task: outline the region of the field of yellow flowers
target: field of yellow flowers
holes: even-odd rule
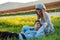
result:
[[[14,17],[4,17],[0,18],[0,24],[3,25],[33,25],[35,20],[37,19],[37,16],[16,16]]]
[[[16,17],[11,16],[13,17],[1,17],[0,20],[0,25],[3,25],[8,27],[13,25],[20,26],[27,25],[31,25],[31,27],[34,23],[36,19],[37,21],[37,16],[14,16]],[[50,16],[51,20],[53,20],[57,18],[59,18],[59,16]]]

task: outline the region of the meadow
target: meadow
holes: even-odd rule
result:
[[[20,33],[21,29],[24,25],[34,26],[34,23],[36,19],[37,21],[37,16],[16,16],[12,17],[1,17],[0,20],[0,31],[6,31],[11,32]],[[55,32],[52,34],[47,35],[49,36],[44,36],[44,37],[37,39],[40,40],[60,40],[60,16],[50,16],[51,22],[52,22],[55,29]],[[8,38],[7,38],[7,40],[13,40]],[[18,40],[16,39],[14,38],[14,40]],[[0,39],[1,40],[1,37]]]

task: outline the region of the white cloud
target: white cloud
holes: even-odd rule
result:
[[[25,3],[34,1],[38,1],[36,0],[0,0],[0,4],[7,2],[18,2]]]
[[[3,1],[5,0],[0,0],[0,4],[7,2],[9,1],[7,0]]]
[[[20,2],[24,3],[29,2],[36,1],[38,0],[8,0],[11,2]]]
[[[35,1],[46,2],[58,1],[59,0],[0,0],[0,4],[7,2],[17,2],[24,3],[31,2]]]

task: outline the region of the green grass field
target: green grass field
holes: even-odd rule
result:
[[[13,17],[8,18],[10,17],[7,18],[3,17],[5,18],[0,18],[0,31],[6,31],[11,32],[20,33],[21,29],[23,25],[28,25],[33,26],[34,20],[36,20],[36,17],[35,16],[27,17],[23,18],[23,16],[21,17],[17,17],[11,18]],[[52,22],[55,29],[55,33],[51,34],[51,32],[48,36],[44,36],[38,39],[39,40],[60,40],[60,16],[51,16],[50,19],[51,17],[51,22]],[[14,38],[9,39],[11,38],[7,38],[7,40],[18,40]],[[28,24],[23,24],[26,22]],[[24,21],[24,19],[25,19],[25,20]],[[27,19],[28,19],[28,20],[27,21]],[[14,21],[14,22],[13,23],[13,21]],[[15,24],[15,22],[16,22],[16,23]],[[22,24],[21,25],[21,23],[22,23]],[[1,37],[0,39],[1,40]]]

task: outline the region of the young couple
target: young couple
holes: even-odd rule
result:
[[[2,35],[0,36],[5,37],[5,36],[7,37],[7,36],[14,37],[15,36],[17,39],[19,39],[19,40],[27,40],[30,39],[31,40],[32,38],[40,38],[41,36],[43,36],[43,35],[48,35],[50,31],[53,33],[55,31],[54,28],[51,22],[50,22],[50,19],[48,13],[46,12],[46,8],[44,4],[40,4],[40,3],[38,3],[35,5],[36,12],[38,19],[37,21],[35,21],[34,27],[30,27],[30,26],[23,26],[23,27],[20,33],[19,34],[16,34],[16,33],[9,33],[9,32],[0,32]],[[5,34],[5,36],[3,34]],[[2,34],[2,33],[4,33]],[[7,35],[8,34],[8,35]],[[3,35],[3,36],[2,35]]]
[[[20,34],[19,33],[20,40],[23,40],[21,39],[26,40],[28,39],[31,38],[29,39],[34,38],[38,38],[44,35],[48,35],[50,31],[53,33],[55,31],[53,26],[51,22],[50,23],[50,19],[48,13],[46,12],[46,8],[44,4],[37,3],[35,6],[36,12],[38,19],[39,20],[35,21],[34,27],[27,26],[23,26],[23,27]]]

